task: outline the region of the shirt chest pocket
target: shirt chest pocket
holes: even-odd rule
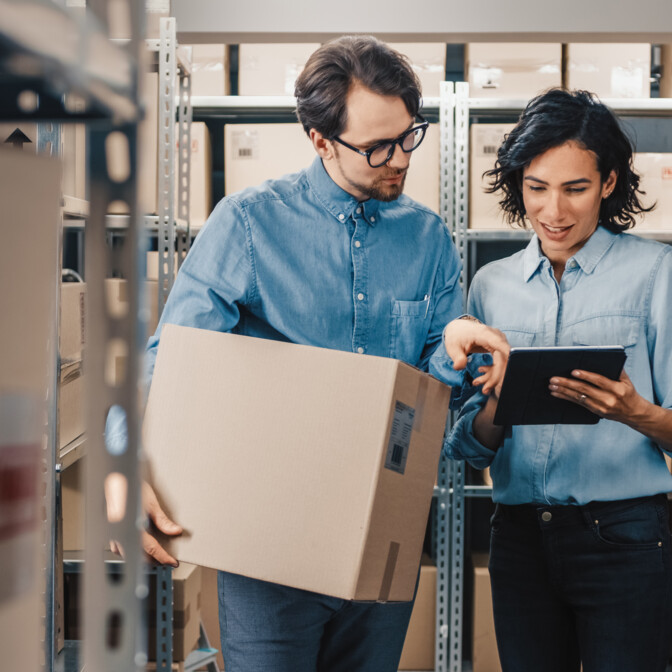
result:
[[[390,306],[391,313],[390,344],[390,356],[416,366],[420,358],[426,341],[431,319],[430,304],[430,297],[420,301],[412,301],[392,300]]]
[[[638,339],[640,323],[638,318],[633,316],[611,315],[604,315],[590,318],[570,326],[567,329],[572,345],[585,346],[619,345],[624,346],[626,353],[626,370],[632,361],[630,354],[637,343]]]

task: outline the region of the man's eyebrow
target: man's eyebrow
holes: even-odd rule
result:
[[[395,140],[409,130],[416,124],[415,119],[412,119],[409,125],[400,135],[393,138],[388,138],[375,140],[367,143],[361,143],[367,147],[372,147],[377,145],[386,143],[391,142]]]

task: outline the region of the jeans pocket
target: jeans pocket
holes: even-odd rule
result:
[[[591,526],[594,534],[601,543],[615,548],[644,550],[662,547],[666,532],[667,523],[659,507],[653,499],[635,502],[614,502],[613,506],[590,510]]]

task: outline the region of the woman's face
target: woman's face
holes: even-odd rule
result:
[[[616,183],[616,174],[614,170],[602,184],[595,155],[590,151],[582,148],[572,140],[563,145],[550,149],[534,158],[523,172],[523,197],[526,215],[539,239],[543,252],[555,266],[562,265],[583,246],[597,228],[601,201],[611,193]]]

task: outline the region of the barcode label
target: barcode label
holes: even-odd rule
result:
[[[241,158],[247,158],[252,157],[253,152],[252,148],[242,147],[241,146],[238,150],[238,157]]]
[[[385,463],[385,468],[395,471],[401,474],[405,472],[412,432],[415,413],[415,409],[396,400],[394,413]]]
[[[498,149],[496,146],[492,145],[486,145],[484,146],[483,147],[483,154],[488,155],[492,155],[496,154]]]
[[[254,129],[235,129],[231,134],[231,153],[230,155],[233,160],[260,160],[260,143],[258,130]]]

